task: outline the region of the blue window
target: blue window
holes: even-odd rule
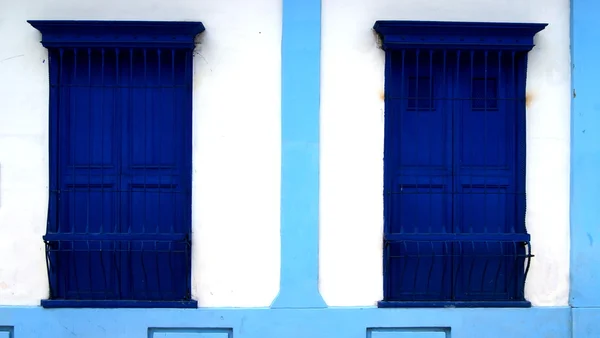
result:
[[[50,91],[50,191],[47,232],[45,237],[50,293],[50,298],[41,302],[44,307],[195,307],[196,303],[191,297],[191,178],[192,56],[195,35],[204,29],[201,23],[151,22],[31,21],[32,25],[42,32],[42,44],[48,48]]]
[[[525,84],[528,51],[533,47],[533,36],[544,28],[545,24],[516,24],[380,21],[375,26],[386,54],[385,83],[384,228],[384,298],[378,305],[382,307],[475,306],[531,306],[524,296],[524,283],[531,256],[529,246],[530,239],[525,226]]]

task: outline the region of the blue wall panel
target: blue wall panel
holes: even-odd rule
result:
[[[600,209],[597,204],[600,199],[600,87],[597,82],[600,77],[600,66],[598,58],[600,51],[600,22],[597,17],[600,12],[600,3],[596,0],[572,0],[572,75],[573,89],[571,143],[571,281],[570,303],[574,307],[600,307],[600,226]]]
[[[572,337],[583,338],[593,338],[600,337],[600,282],[600,209],[597,204],[600,197],[600,108],[600,87],[597,82],[600,77],[600,65],[599,60],[600,46],[595,42],[600,41],[600,22],[597,17],[600,12],[600,2],[593,0],[571,0],[572,97],[571,126],[571,199],[570,203],[571,219],[571,253],[570,304],[572,308]]]
[[[70,338],[224,338],[231,331],[230,338],[407,338],[438,338],[443,333],[447,333],[445,338],[491,338],[524,337],[565,338],[570,336],[570,308],[490,309],[388,309],[366,308],[290,309],[74,309],[45,309],[38,307],[0,307],[0,325],[14,325],[14,338]]]
[[[0,326],[0,338],[14,338],[13,334],[14,330],[15,329],[11,326]]]
[[[232,338],[232,329],[225,328],[215,329],[208,328],[204,329],[192,328],[148,328],[148,338]]]
[[[322,307],[326,306],[319,292],[318,286],[319,206],[319,186],[320,68],[321,0],[283,0],[282,45],[282,86],[281,127],[282,131],[281,176],[281,271],[280,292],[271,307],[276,308],[305,307]]]
[[[367,338],[450,338],[451,328],[427,327],[422,328],[371,328],[367,329]]]

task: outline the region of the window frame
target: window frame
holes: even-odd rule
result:
[[[193,83],[193,69],[192,54],[195,47],[195,37],[206,29],[201,22],[119,21],[80,21],[58,20],[30,20],[29,23],[41,33],[43,46],[49,49],[90,48],[136,48],[184,50],[191,56],[187,59],[189,74],[185,81],[189,82],[190,90]],[[99,300],[77,299],[54,299],[52,293],[53,285],[59,289],[56,273],[50,269],[49,257],[47,258],[50,289],[50,297],[41,301],[42,306],[48,308],[76,307],[107,308],[197,308],[197,301],[191,298],[187,300],[163,300],[113,299]],[[58,195],[51,192],[60,188],[58,184],[60,169],[58,154],[61,146],[59,139],[59,110],[58,103],[60,92],[50,85],[49,95],[49,199],[47,232],[43,241],[50,241],[56,234],[49,233],[50,229],[57,229],[59,208]],[[58,69],[59,65],[49,57],[48,64],[50,75]],[[191,261],[187,269],[187,288],[191,291]],[[189,152],[191,161],[191,145],[184,152]],[[184,133],[191,139],[191,130]],[[192,109],[191,103],[182,109]],[[191,237],[188,233],[189,240],[191,244]],[[191,168],[184,168],[190,171],[191,176]],[[130,237],[137,237],[134,233]]]
[[[470,51],[501,51],[505,53],[519,53],[524,54],[517,68],[516,91],[525,98],[527,54],[534,46],[534,36],[548,25],[541,23],[495,23],[473,22],[395,21],[377,21],[373,28],[377,35],[380,46],[385,52],[385,111],[394,106],[389,90],[392,82],[396,80],[391,68],[393,52],[423,49],[449,51],[465,50]],[[386,165],[384,160],[384,225],[383,248],[383,275],[384,299],[378,302],[378,307],[530,307],[530,303],[524,299],[507,301],[473,300],[457,300],[405,301],[391,300],[389,250],[389,243],[394,240],[402,240],[405,236],[399,236],[392,233],[389,212],[391,208],[388,204],[391,175],[386,169]],[[516,156],[520,166],[516,169],[525,172],[525,125],[517,127],[518,138],[522,140],[523,146],[518,148]],[[516,240],[529,241],[524,218],[525,206],[524,202],[517,205],[517,215],[523,215],[522,226],[525,233],[509,234]],[[525,101],[517,106],[518,121],[525,120]],[[384,143],[388,144],[391,133],[389,119],[386,115]],[[420,233],[413,236],[430,240],[440,240],[439,235]],[[516,184],[524,190],[525,180],[524,175],[518,175]],[[392,158],[389,147],[384,146],[384,158]],[[528,266],[522,278],[524,284]],[[496,83],[496,91],[502,84]]]

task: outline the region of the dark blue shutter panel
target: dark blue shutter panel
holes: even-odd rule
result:
[[[58,203],[59,207],[58,220],[49,232],[50,264],[55,277],[54,284],[61,286],[52,293],[56,298],[89,299],[117,298],[117,282],[120,278],[116,270],[114,254],[119,249],[115,242],[102,240],[86,240],[87,234],[102,234],[116,231],[120,224],[118,212],[120,208],[119,185],[120,122],[112,106],[116,99],[115,91],[110,87],[114,80],[109,69],[114,69],[114,62],[105,62],[107,73],[104,79],[96,73],[102,66],[101,56],[86,49],[53,49],[50,56],[56,64],[55,71],[51,76],[52,86],[58,88],[58,159],[59,167],[57,180],[59,189]],[[100,267],[105,270],[103,274],[98,273]],[[103,81],[107,87],[99,87]]]
[[[386,91],[385,198],[385,300],[412,306],[430,306],[472,304],[495,304],[522,301],[525,264],[529,239],[524,226],[525,122],[523,106],[523,83],[518,80],[524,68],[524,55],[510,52],[468,51],[450,51],[411,49],[389,53],[386,61],[388,81]]]
[[[391,202],[389,234],[414,234],[447,233],[452,231],[452,199],[452,151],[452,124],[450,108],[446,100],[440,100],[448,95],[443,62],[433,62],[433,54],[428,51],[395,53],[391,58],[392,77],[397,79],[389,91],[388,103],[393,107],[393,115],[386,117],[386,122],[391,124],[391,134],[388,138],[386,164],[392,175],[392,183],[386,190]],[[450,258],[451,246],[446,243],[404,239],[391,242],[388,247],[391,262],[390,283],[389,296],[395,299],[409,299],[430,300],[449,299],[450,285],[442,282],[449,273]]]
[[[124,276],[133,298],[155,300],[174,299],[178,300],[189,299],[189,277],[190,255],[189,248],[191,197],[191,104],[189,76],[189,53],[185,50],[144,50],[133,54],[133,61],[125,59],[133,69],[124,69],[132,82],[130,92],[126,94],[130,108],[124,116],[122,182],[121,180],[122,198],[129,206],[124,212],[124,231],[141,236],[148,236],[148,240],[135,241],[126,245],[131,245],[132,254],[124,262],[130,275]],[[145,84],[147,89],[139,89]]]
[[[454,168],[455,184],[454,215],[455,233],[467,235],[470,241],[456,242],[454,250],[455,281],[454,290],[456,300],[470,300],[474,298],[480,301],[516,298],[518,286],[517,277],[523,270],[522,264],[518,263],[518,254],[522,254],[522,244],[514,241],[479,240],[478,235],[497,234],[513,234],[517,231],[524,232],[516,212],[516,201],[524,194],[517,194],[517,177],[520,173],[517,167],[518,146],[524,146],[523,141],[518,139],[517,125],[526,122],[518,120],[515,84],[513,80],[516,76],[512,64],[513,58],[511,53],[492,53],[485,51],[465,53],[459,62],[459,77],[455,97],[471,99],[456,101],[454,116],[456,135],[454,142]]]
[[[58,161],[57,181],[59,189],[57,222],[51,222],[47,237],[53,299],[93,300],[180,301],[190,299],[191,169],[191,51],[186,49],[59,48],[51,50],[53,61],[51,76],[52,86],[57,91]]]

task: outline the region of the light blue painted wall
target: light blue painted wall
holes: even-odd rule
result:
[[[570,309],[564,308],[505,309],[385,309],[368,308],[288,309],[123,309],[119,310],[71,309],[46,310],[39,308],[0,308],[0,329],[7,322],[14,326],[14,338],[66,338],[73,337],[96,338],[251,338],[425,338],[513,338],[521,337],[560,338],[570,337]]]
[[[571,287],[570,302],[573,307],[600,307],[600,208],[598,204],[600,200],[600,85],[598,81],[600,77],[600,43],[600,20],[600,3],[596,0],[572,0],[572,76],[573,86],[571,148]]]
[[[318,290],[319,239],[319,142],[320,76],[321,0],[283,0],[282,31],[282,108],[281,113],[282,127],[281,202],[281,264],[280,291],[272,305],[273,308],[286,308],[295,307],[310,308],[326,306]]]
[[[573,307],[572,314],[573,337],[582,338],[600,337],[600,209],[597,204],[600,199],[600,85],[598,81],[600,77],[600,46],[598,42],[600,38],[600,2],[593,0],[572,0],[571,20],[572,24],[571,41],[573,67],[572,72],[573,97],[572,102],[571,157],[571,275],[570,305]]]

